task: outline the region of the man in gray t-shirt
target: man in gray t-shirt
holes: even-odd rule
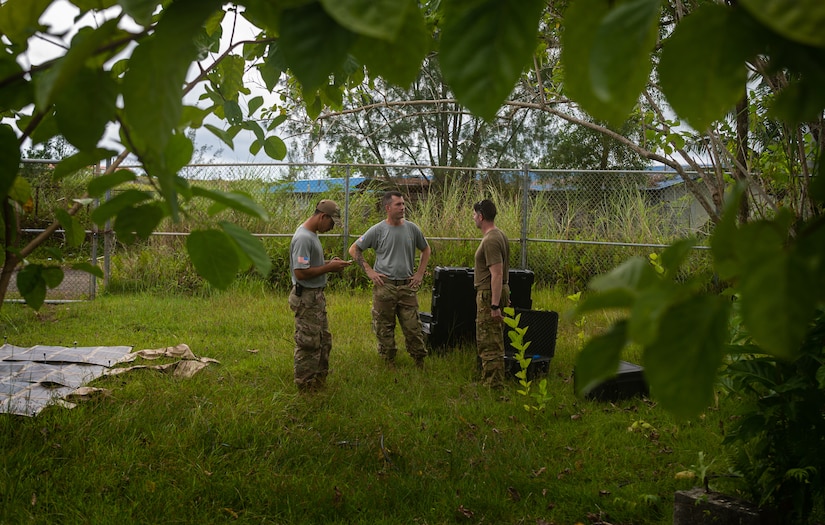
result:
[[[350,246],[349,252],[355,262],[359,264],[373,283],[373,306],[372,310],[373,326],[378,342],[378,353],[389,366],[394,366],[397,349],[395,339],[396,317],[404,335],[406,349],[418,367],[423,367],[423,361],[427,354],[418,312],[417,291],[424,277],[431,250],[423,234],[418,226],[404,219],[406,209],[403,194],[394,191],[383,194],[382,204],[387,214],[387,219],[374,225]],[[375,260],[373,268],[364,260],[363,251],[371,248],[375,250]],[[421,251],[419,267],[415,269],[415,250]]]
[[[322,245],[318,237],[318,232],[324,233],[332,229],[336,220],[340,220],[340,209],[334,201],[324,199],[319,202],[313,215],[298,227],[290,243],[290,272],[293,285],[288,298],[290,308],[295,315],[294,381],[300,392],[310,392],[323,388],[328,374],[332,337],[329,330],[324,291],[328,272],[340,272],[352,262],[335,257],[325,262]]]

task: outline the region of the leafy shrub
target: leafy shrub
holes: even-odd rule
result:
[[[760,355],[741,355],[728,364],[722,376],[731,390],[731,395],[745,399],[740,419],[735,422],[723,442],[730,447],[733,466],[744,477],[740,488],[748,498],[760,504],[776,507],[782,523],[810,523],[815,505],[822,505],[825,492],[825,457],[822,453],[825,441],[825,313],[821,313],[813,325],[802,346],[800,356],[791,362]]]

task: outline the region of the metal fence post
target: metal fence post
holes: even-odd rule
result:
[[[90,265],[97,266],[98,233],[99,233],[97,224],[93,222],[92,226],[91,235]],[[97,279],[94,274],[90,273],[89,276],[89,296],[90,300],[95,300]],[[94,167],[94,177],[98,177],[100,174],[100,165],[98,162]],[[97,199],[95,202],[95,207],[97,207]]]
[[[114,241],[111,219],[107,219],[104,228],[103,241],[104,239],[104,259],[103,266],[104,278],[104,289],[107,291],[110,283],[111,269],[111,259]],[[105,200],[108,202],[111,198],[111,190],[107,189],[105,193]]]
[[[349,245],[348,239],[349,229],[349,216],[350,194],[350,189],[351,167],[349,163],[345,167],[345,176],[344,191],[345,191],[344,200],[343,235],[343,257],[346,258]]]
[[[523,181],[522,204],[522,224],[520,241],[521,239],[521,269],[527,269],[527,245],[528,227],[530,178],[529,166],[526,162],[523,166]]]

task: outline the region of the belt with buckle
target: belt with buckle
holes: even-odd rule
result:
[[[385,282],[388,283],[398,286],[408,285],[411,280],[412,279],[408,278],[406,279],[395,280],[391,279],[386,279]]]

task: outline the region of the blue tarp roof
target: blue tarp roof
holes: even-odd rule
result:
[[[551,172],[529,172],[530,186],[530,191],[574,191],[580,188],[578,181],[579,177],[588,173],[587,171],[579,172],[571,170],[562,172],[557,171]],[[685,183],[677,173],[663,173],[659,170],[652,169],[645,173],[636,171],[625,174],[618,172],[610,174],[614,176],[635,175],[647,178],[640,182],[639,189],[648,191],[657,190]],[[512,180],[522,177],[522,172],[511,172],[503,174],[504,178]]]
[[[574,171],[564,172],[540,173],[530,171],[530,191],[572,191],[578,189],[575,179],[587,172],[578,172]],[[270,192],[280,191],[311,194],[335,191],[343,191],[346,181],[344,177],[323,179],[301,180],[285,182],[270,187]],[[645,190],[657,190],[676,185],[683,184],[683,180],[676,173],[662,173],[663,169],[657,166],[648,168],[648,179],[644,185],[638,189]],[[360,185],[371,179],[361,176],[350,177],[349,187],[352,192]],[[521,176],[522,172],[505,172],[501,176],[514,179]]]
[[[282,191],[300,193],[323,193],[331,191],[340,191],[344,189],[346,182],[345,178],[329,178],[327,179],[299,180],[281,183],[271,187],[269,192]],[[352,189],[368,179],[365,177],[350,177],[350,188]]]

